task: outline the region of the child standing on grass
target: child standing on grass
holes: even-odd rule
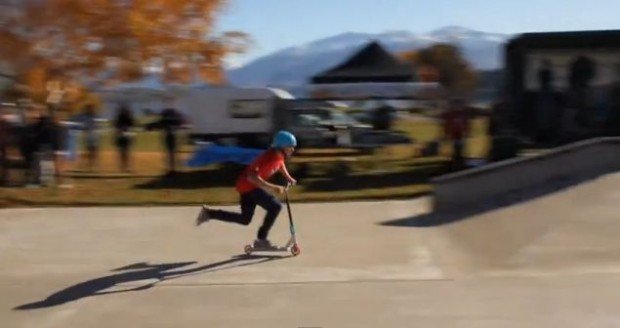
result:
[[[257,234],[257,239],[254,243],[254,247],[274,247],[267,238],[269,232],[281,210],[282,205],[274,195],[282,195],[285,191],[284,187],[267,182],[277,172],[281,172],[290,184],[295,184],[296,180],[289,174],[284,161],[292,155],[297,144],[295,136],[287,131],[280,131],[274,137],[271,148],[264,152],[249,165],[237,179],[236,189],[240,196],[241,213],[210,209],[204,204],[195,224],[199,225],[211,219],[247,225],[251,222],[257,205],[261,207],[267,211],[264,221]]]

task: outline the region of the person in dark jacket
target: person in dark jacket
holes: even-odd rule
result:
[[[161,112],[159,120],[147,125],[147,130],[160,129],[163,134],[163,145],[167,155],[167,175],[173,175],[176,171],[176,157],[178,137],[178,131],[182,128],[184,120],[180,112],[172,107],[168,107]]]
[[[8,177],[8,149],[10,141],[10,126],[4,116],[2,112],[0,112],[0,185],[7,183]]]
[[[25,109],[24,116],[24,125],[20,130],[20,150],[26,166],[26,183],[28,187],[35,187],[40,185],[39,159],[38,159],[40,135],[41,108],[37,105],[32,105]]]
[[[98,120],[96,110],[93,104],[86,105],[82,114],[79,120],[81,124],[81,128],[83,132],[83,142],[85,149],[85,157],[89,171],[95,170],[98,165],[99,143],[99,129],[97,121]]]
[[[168,159],[168,173],[176,173],[176,156],[178,140],[178,132],[181,127],[183,122],[181,114],[177,110],[173,108],[167,108],[162,112],[161,117],[161,123],[164,134],[164,145],[167,153]]]
[[[120,166],[121,171],[126,172],[130,172],[130,151],[132,140],[132,134],[131,129],[135,125],[132,113],[125,105],[119,107],[117,113],[114,125],[116,133],[115,138],[115,142],[119,152]]]

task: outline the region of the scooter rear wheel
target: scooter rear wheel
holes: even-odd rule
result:
[[[253,250],[252,246],[251,245],[247,245],[244,247],[244,251],[246,255],[251,255],[251,254]]]
[[[291,247],[291,251],[290,249],[292,255],[294,256],[298,256],[301,252],[301,251],[300,247],[296,244],[295,244]]]

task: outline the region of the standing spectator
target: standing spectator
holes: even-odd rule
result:
[[[587,131],[591,126],[593,122],[592,107],[593,100],[592,89],[592,81],[596,75],[596,66],[593,60],[586,56],[580,56],[570,65],[569,80],[569,90],[571,101],[571,106],[575,107],[577,110],[575,117],[576,122],[580,128]]]
[[[118,109],[114,125],[116,132],[116,145],[119,151],[120,165],[121,172],[130,172],[130,151],[132,140],[132,134],[131,129],[135,123],[131,112],[125,105],[121,105]]]
[[[52,148],[54,153],[54,162],[56,185],[62,188],[68,188],[72,187],[71,184],[66,183],[64,173],[67,171],[69,162],[69,125],[67,121],[67,113],[63,110],[58,110],[53,113],[52,118],[54,129],[54,139]]]
[[[463,168],[464,166],[465,140],[469,133],[469,119],[465,107],[464,101],[460,99],[455,99],[450,102],[449,109],[442,116],[444,135],[453,145],[451,164],[451,170],[457,170]]]
[[[176,109],[172,108],[167,108],[162,112],[161,117],[162,126],[164,133],[164,142],[168,158],[168,171],[170,175],[176,173],[176,157],[178,138],[178,132],[182,125],[182,118],[180,113]]]
[[[386,104],[384,104],[373,110],[372,117],[373,130],[390,130],[392,126],[394,109]]]
[[[554,74],[550,60],[544,60],[538,74],[540,88],[537,95],[536,114],[536,120],[534,123],[536,131],[536,140],[540,142],[550,142],[558,136],[556,132],[558,125],[554,123],[559,119],[558,114],[558,106],[554,88]]]
[[[52,184],[56,169],[56,165],[55,154],[56,150],[59,146],[58,140],[59,136],[58,134],[59,130],[55,122],[54,115],[54,109],[50,107],[48,110],[41,114],[37,123],[37,128],[38,134],[37,138],[39,167],[41,171],[39,174],[40,178],[42,184],[47,185]]]
[[[613,135],[620,135],[620,64],[616,68],[616,74],[615,81],[611,83],[608,94],[609,110],[609,114],[607,120],[607,126],[611,131]]]
[[[41,108],[37,105],[29,105],[25,110],[24,115],[24,125],[21,129],[20,138],[20,150],[26,166],[26,173],[25,175],[27,187],[38,187],[40,183],[38,151],[39,151],[39,122],[41,114]]]
[[[499,161],[511,158],[516,157],[519,149],[518,139],[512,135],[509,129],[507,115],[508,107],[508,103],[505,97],[501,97],[493,106],[490,114],[488,128],[488,133],[491,143],[488,156],[488,160],[492,162]]]
[[[178,131],[179,131],[183,124],[183,118],[179,111],[171,106],[161,112],[159,121],[154,122],[147,125],[147,130],[156,129],[162,130],[163,134],[163,144],[167,154],[167,160],[168,170],[167,175],[173,175],[176,171],[176,159]]]
[[[97,119],[94,106],[91,104],[86,105],[81,121],[84,138],[84,143],[86,150],[86,158],[89,171],[93,171],[97,164],[99,147],[99,139],[97,125]]]
[[[9,123],[5,120],[4,113],[0,112],[0,185],[7,183],[8,177],[8,156],[7,152],[9,145],[10,133],[9,129],[10,129]]]

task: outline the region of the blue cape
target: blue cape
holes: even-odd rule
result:
[[[198,148],[195,152],[192,157],[187,163],[187,167],[198,167],[216,163],[231,162],[248,165],[265,150],[259,149],[255,149],[230,146],[221,146],[208,144]]]

